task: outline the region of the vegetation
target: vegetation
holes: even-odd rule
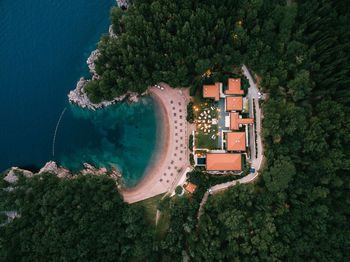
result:
[[[193,104],[194,103],[190,101],[187,106],[187,114],[186,119],[189,123],[193,123],[194,119]]]
[[[156,213],[160,202],[164,194],[160,194],[151,198],[146,199],[142,201],[134,203],[133,205],[137,206],[141,206],[144,210],[144,217],[149,224],[155,224]]]
[[[194,159],[194,155],[191,153],[189,157],[189,158],[190,163],[193,167],[195,163]]]
[[[5,261],[79,261],[83,260],[94,261],[115,261],[116,256],[122,261],[129,261],[134,258],[142,259],[151,257],[152,243],[152,236],[150,228],[144,221],[144,210],[139,206],[131,206],[124,202],[115,185],[114,181],[106,177],[98,176],[80,176],[75,179],[61,179],[51,174],[43,174],[18,182],[14,185],[16,189],[1,195],[1,202],[5,203],[5,207],[9,210],[17,210],[21,217],[15,219],[4,227],[0,227],[1,244],[0,248],[1,258]]]
[[[203,208],[204,214],[197,220],[199,204],[206,190],[212,185],[231,178],[210,176],[197,168],[189,174],[189,180],[199,188],[193,195],[163,200],[157,205],[164,215],[162,234],[152,241],[150,228],[143,219],[143,207],[130,206],[122,201],[113,181],[100,177],[80,177],[69,181],[48,175],[30,179],[12,192],[0,190],[1,202],[6,202],[7,210],[18,210],[22,216],[0,229],[0,257],[8,261],[101,260],[181,261],[186,259],[197,261],[349,261],[350,228],[348,221],[350,215],[349,194],[350,146],[349,93],[350,45],[350,7],[345,0],[276,1],[268,0],[246,1],[192,1],[186,0],[174,1],[158,0],[147,2],[136,0],[127,11],[112,10],[113,27],[119,35],[118,39],[103,36],[99,45],[101,55],[96,64],[96,70],[102,77],[88,88],[89,98],[107,99],[124,93],[128,90],[142,92],[148,85],[164,81],[173,86],[186,86],[192,84],[191,93],[196,93],[203,80],[199,76],[209,68],[213,73],[238,71],[242,62],[263,78],[260,84],[269,97],[264,103],[263,131],[265,164],[261,171],[260,180],[255,184],[237,185],[220,194],[210,195]],[[1,182],[3,188],[9,185]]]
[[[192,153],[193,149],[193,137],[192,133],[189,137],[189,149]]]
[[[181,195],[184,189],[180,186],[178,186],[175,188],[175,192],[177,195]]]

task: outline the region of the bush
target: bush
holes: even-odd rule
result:
[[[194,119],[193,104],[193,102],[189,102],[187,106],[187,115],[186,119],[189,123],[193,123]]]
[[[190,159],[190,164],[193,166],[195,164],[194,157],[194,156],[191,152],[190,157],[189,161]]]
[[[183,188],[181,186],[177,186],[175,190],[175,192],[177,195],[181,195],[183,191]]]
[[[87,82],[85,86],[84,85],[84,89],[87,93],[89,99],[91,103],[92,103],[96,104],[101,102],[103,95],[100,91],[99,88],[99,81],[97,80],[94,80]]]
[[[189,150],[192,151],[193,151],[193,137],[192,133],[189,137]]]
[[[158,203],[157,208],[159,211],[163,211],[169,209],[170,199],[170,198],[171,197],[167,196]],[[176,193],[176,190],[175,191]]]

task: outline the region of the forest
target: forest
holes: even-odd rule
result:
[[[113,98],[129,90],[141,93],[150,85],[163,81],[173,86],[193,86],[208,68],[214,75],[235,71],[244,64],[262,79],[259,84],[268,97],[263,103],[263,131],[265,163],[256,182],[234,186],[223,192],[209,196],[199,220],[197,219],[199,204],[206,189],[214,180],[197,170],[190,174],[190,180],[199,186],[195,194],[165,199],[157,208],[168,214],[169,222],[164,232],[155,235],[154,225],[145,221],[143,207],[125,204],[113,181],[105,177],[87,176],[65,181],[49,174],[29,179],[20,179],[14,191],[0,191],[0,209],[17,210],[22,216],[0,228],[0,260],[7,261],[204,261],[350,261],[350,122],[350,5],[344,0],[279,1],[275,0],[222,1],[214,0],[147,1],[135,0],[127,10],[111,9],[111,20],[118,39],[103,35],[98,45],[101,53],[95,67],[101,78],[87,87],[88,96],[94,101]],[[0,186],[5,189],[9,185],[1,179]]]

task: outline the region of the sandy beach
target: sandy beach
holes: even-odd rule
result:
[[[184,171],[188,165],[188,124],[186,120],[186,107],[188,102],[187,93],[188,90],[176,89],[171,88],[166,83],[160,83],[164,90],[154,87],[150,87],[149,91],[152,96],[157,102],[160,107],[162,122],[161,120],[162,135],[159,134],[161,141],[157,142],[163,147],[156,150],[160,150],[156,163],[150,165],[146,170],[141,180],[134,188],[124,189],[121,192],[126,202],[131,203],[137,202],[166,192],[173,187],[175,183]]]

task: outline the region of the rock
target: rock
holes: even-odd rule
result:
[[[4,180],[8,182],[9,183],[13,183],[17,182],[18,178],[16,174],[14,172],[12,167],[11,169],[8,173],[4,178]]]
[[[121,8],[127,9],[130,4],[129,0],[116,0],[118,7]]]
[[[129,98],[128,97],[129,102],[133,103],[137,103],[139,102],[139,98],[137,93],[130,93]]]
[[[98,79],[101,77],[96,73],[95,68],[95,63],[94,63],[97,59],[100,54],[99,50],[97,48],[96,50],[92,51],[90,55],[87,60],[87,64],[89,68],[90,72],[92,75],[92,79]]]
[[[89,106],[91,103],[88,98],[83,88],[86,84],[88,81],[82,77],[78,82],[75,89],[71,91],[70,92],[68,95],[69,101],[70,103],[79,105],[80,107],[85,108],[93,109],[94,111],[94,108],[90,108]]]
[[[80,170],[80,173],[84,175],[88,174],[101,175],[106,175],[107,173],[107,169],[108,168],[104,167],[97,168],[92,165],[88,163],[84,163],[84,169]]]
[[[55,161],[50,161],[46,163],[44,167],[40,169],[39,174],[40,174],[44,172],[50,172],[55,174],[60,178],[67,178],[72,177],[72,175],[69,170],[66,169],[61,166],[58,167]]]
[[[26,177],[32,177],[34,174],[30,171],[18,168],[19,167],[12,167],[5,177],[4,176],[4,180],[10,183],[14,183],[17,182],[18,178],[15,171],[21,172]]]
[[[127,93],[110,101],[105,100],[97,104],[95,104],[91,103],[84,89],[84,86],[91,80],[87,80],[82,77],[78,82],[76,88],[69,93],[68,96],[69,101],[71,104],[75,104],[83,108],[87,108],[91,110],[95,110],[101,108],[103,108],[124,100],[124,99],[128,99],[129,102],[135,103],[139,101],[138,94],[133,92],[128,91]]]
[[[111,37],[116,38],[117,38],[117,36],[114,32],[113,30],[113,26],[111,24],[109,27],[109,33]]]

